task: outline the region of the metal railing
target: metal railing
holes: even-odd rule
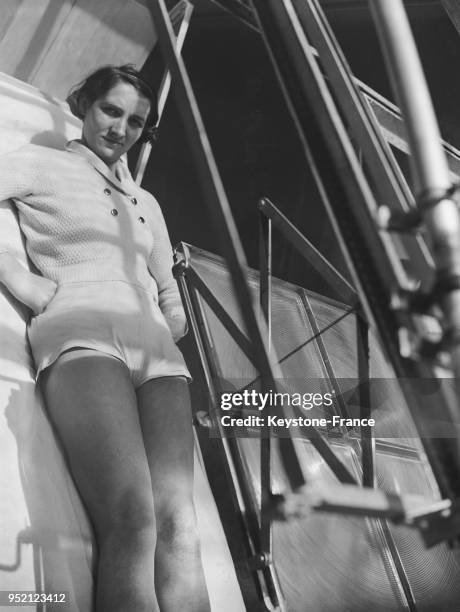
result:
[[[442,156],[439,137],[430,114],[429,105],[399,0],[377,0],[373,5],[391,57],[391,73],[395,76],[408,120],[410,145],[417,161],[417,208],[375,121],[354,80],[316,0],[251,0],[251,16],[261,33],[298,132],[308,164],[343,253],[352,282],[348,290],[358,311],[361,330],[361,373],[365,384],[368,378],[368,327],[377,332],[398,378],[432,379],[438,377],[438,354],[448,351],[454,374],[460,371],[460,305],[458,212],[451,196],[450,175]],[[309,440],[343,485],[333,493],[324,491],[320,500],[312,490],[300,461],[297,441],[292,437],[277,447],[298,506],[378,516],[408,608],[415,609],[410,586],[384,520],[402,521],[420,528],[428,544],[460,534],[460,522],[456,508],[460,492],[460,457],[458,437],[442,438],[424,436],[422,419],[433,411],[433,402],[401,385],[444,500],[436,503],[421,503],[415,511],[407,509],[403,495],[390,495],[374,490],[374,447],[371,431],[362,431],[364,489],[358,489],[356,479],[333,453],[324,434],[312,429]],[[150,4],[163,56],[171,73],[175,97],[189,140],[210,215],[220,236],[247,334],[243,337],[192,269],[186,272],[258,370],[264,390],[276,389],[281,370],[270,339],[270,324],[258,318],[245,273],[246,263],[243,250],[185,67],[175,47],[174,38],[163,0],[151,0]],[[262,530],[253,532],[253,549],[262,557],[266,591],[274,608],[282,609],[283,603],[277,588],[276,573],[270,563],[270,520],[261,519]],[[271,440],[262,442],[262,516],[286,516],[293,499],[271,495],[269,465]],[[444,338],[439,345],[429,347],[416,318],[435,302],[443,308]],[[459,418],[458,396],[441,387],[436,399],[436,414],[454,430]],[[408,232],[404,241],[413,269],[410,275],[401,263],[390,228]],[[436,248],[431,252],[420,235],[412,235],[414,219],[425,221]],[[270,313],[270,264],[266,262],[261,302],[264,312]],[[345,284],[312,248],[310,254],[331,282]],[[381,222],[383,206],[400,213],[393,226]],[[402,49],[394,38],[395,16],[404,30]],[[402,85],[408,73],[409,67],[417,82],[411,91]],[[363,411],[370,413],[369,397],[362,396]],[[425,106],[418,116],[412,108],[421,100]],[[271,246],[266,241],[261,251],[269,255]],[[428,137],[422,128],[426,120],[431,128]],[[206,375],[215,400],[218,392]],[[200,335],[196,323],[191,325],[197,339]],[[356,150],[357,145],[364,158],[364,167]],[[238,11],[248,9],[240,1]],[[242,487],[236,466],[236,482]],[[410,335],[411,343],[400,341]],[[182,287],[185,304],[188,299]]]

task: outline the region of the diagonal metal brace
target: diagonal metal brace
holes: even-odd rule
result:
[[[197,166],[206,205],[220,236],[225,255],[229,266],[235,290],[245,324],[254,346],[254,360],[263,377],[273,389],[277,388],[276,379],[282,377],[276,358],[270,356],[266,340],[266,327],[263,321],[258,320],[250,288],[244,270],[246,263],[243,249],[211,148],[192,88],[182,59],[175,48],[175,39],[164,0],[152,0],[149,4],[158,36],[161,51],[171,73],[175,98],[190,142],[192,156]],[[294,490],[307,482],[295,448],[297,442],[293,439],[291,445],[283,445],[282,458],[284,464],[289,463],[289,468],[286,472],[291,486]]]

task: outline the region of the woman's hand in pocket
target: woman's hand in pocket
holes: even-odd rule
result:
[[[188,329],[186,318],[183,312],[173,316],[165,316],[165,318],[169,328],[174,341],[176,343],[187,333]]]
[[[34,315],[37,315],[43,312],[47,307],[55,296],[58,286],[56,282],[46,278],[32,273],[33,278],[30,280],[34,293],[27,305],[32,309]]]
[[[0,253],[0,283],[4,285],[11,294],[21,302],[32,310],[34,315],[40,314],[47,306],[55,295],[57,288],[57,283],[40,275],[34,274],[25,268],[14,255],[7,251],[4,251]]]
[[[12,276],[8,284],[8,288],[13,295],[21,302],[30,308],[35,316],[42,313],[54,297],[58,286],[56,282],[23,269]]]

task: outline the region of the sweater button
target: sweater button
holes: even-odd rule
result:
[[[141,223],[145,223],[145,221],[144,217],[140,216],[138,219]]]
[[[111,213],[113,216],[117,216],[118,215],[118,211],[117,209],[113,209],[112,208]]]
[[[131,202],[134,204],[132,205],[137,205],[137,199],[135,197],[131,197]]]
[[[104,194],[108,196],[111,195],[111,190],[109,188],[105,188],[104,190]]]

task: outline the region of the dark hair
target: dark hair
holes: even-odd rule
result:
[[[122,81],[130,84],[138,91],[150,101],[150,112],[140,139],[141,142],[147,142],[155,140],[157,131],[156,124],[158,120],[157,99],[157,95],[132,64],[125,64],[127,65],[117,66],[108,65],[100,68],[74,87],[70,92],[66,100],[72,113],[82,120],[87,106],[93,104],[99,97],[104,95],[113,87]]]

